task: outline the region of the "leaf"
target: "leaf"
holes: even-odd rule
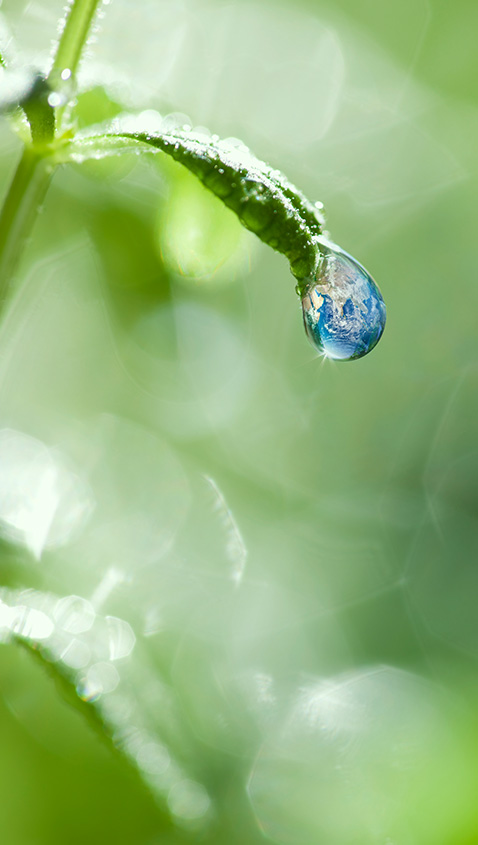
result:
[[[182,128],[158,132],[109,132],[81,137],[65,143],[54,152],[56,163],[79,162],[127,153],[138,155],[145,152],[164,152],[186,167],[199,178],[201,182],[235,212],[244,226],[256,234],[261,240],[287,257],[293,274],[301,284],[314,275],[321,257],[320,242],[324,223],[320,203],[314,205],[280,172],[257,158],[242,142],[235,139],[220,140],[216,135],[210,136],[204,131],[194,131]]]
[[[60,597],[33,589],[18,591],[0,589],[0,643],[15,642],[33,654],[55,681],[63,697],[85,717],[97,733],[118,752],[122,753],[138,771],[141,777],[165,810],[167,802],[172,815],[181,827],[192,821],[205,830],[211,820],[211,801],[203,783],[191,779],[175,751],[173,716],[179,708],[172,689],[158,677],[157,671],[151,666],[131,626],[124,619],[98,614],[90,601],[75,595]],[[176,793],[184,803],[173,800]]]
[[[162,206],[157,235],[163,262],[175,276],[176,281],[185,284],[215,285],[230,282],[246,269],[250,260],[252,237],[241,225],[234,213],[200,183],[192,173],[168,160],[169,167],[163,169],[170,180],[171,189],[166,203]]]

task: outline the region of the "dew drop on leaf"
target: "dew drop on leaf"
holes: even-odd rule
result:
[[[338,247],[320,238],[319,245],[321,256],[315,276],[302,290],[302,305],[304,324],[308,338],[324,357],[340,360],[352,360],[362,357],[372,350],[378,342],[384,330],[386,318],[386,308],[378,286],[362,265]]]

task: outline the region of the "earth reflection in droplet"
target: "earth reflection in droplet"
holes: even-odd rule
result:
[[[326,357],[338,360],[353,360],[364,356],[375,347],[384,331],[386,316],[386,308],[378,286],[362,265],[338,247],[320,238],[321,258],[315,279],[305,289],[302,295],[303,316],[306,333],[312,344]]]

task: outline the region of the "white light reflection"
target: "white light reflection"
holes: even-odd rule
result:
[[[274,706],[276,703],[276,697],[274,691],[274,681],[272,676],[258,671],[254,676],[257,703],[262,706]]]
[[[109,640],[109,660],[118,660],[129,656],[133,650],[136,642],[136,637],[130,625],[125,621],[116,617],[110,616],[106,616]]]
[[[242,580],[245,569],[247,557],[247,549],[236,521],[227,503],[223,494],[215,481],[210,476],[204,475],[205,479],[211,487],[214,495],[214,509],[218,514],[227,537],[226,552],[227,557],[231,565],[231,578],[237,587]]]
[[[4,641],[8,639],[10,635],[15,635],[25,639],[30,639],[42,641],[48,639],[53,632],[54,628],[53,622],[46,614],[39,610],[24,605],[14,606],[9,606],[0,600],[0,638]],[[4,636],[2,637],[2,627]]]
[[[91,603],[96,610],[100,609],[115,589],[126,580],[124,573],[113,567],[109,567],[98,585],[91,596]]]
[[[132,720],[134,712],[134,704],[130,696],[117,691],[114,691],[106,700],[103,706],[103,713],[108,723],[116,726],[128,723]]]
[[[202,817],[207,813],[210,808],[210,799],[202,785],[189,779],[185,779],[175,784],[171,789],[168,796],[168,804],[171,811],[180,821],[184,822],[193,821]]]
[[[270,726],[277,717],[280,705],[278,693],[274,677],[267,672],[248,670],[237,676],[237,687],[249,713],[253,716],[255,723],[262,732],[268,732]]]
[[[157,775],[163,774],[170,765],[170,757],[169,753],[165,747],[154,741],[149,741],[141,745],[136,756],[137,766],[148,774]]]
[[[406,831],[410,819],[424,801],[428,800],[430,762],[441,758],[445,725],[440,709],[439,691],[422,677],[392,667],[377,666],[307,683],[298,690],[288,712],[273,722],[265,732],[266,738],[256,760],[248,786],[248,792],[258,823],[268,837],[283,845],[308,845],[312,842],[386,842],[397,830],[397,808],[410,808],[400,814],[399,841],[409,841]]]
[[[157,607],[154,606],[147,609],[145,613],[143,629],[143,636],[148,637],[154,636],[156,634],[162,629],[163,622],[161,614]]]
[[[89,663],[91,656],[91,652],[87,644],[77,639],[72,639],[59,655],[59,659],[67,666],[72,669],[77,670],[84,668]]]
[[[77,475],[66,468],[64,460],[56,451],[48,449],[42,442],[22,433],[9,429],[2,429],[0,433],[0,532],[6,539],[24,544],[38,561],[46,547],[57,547],[66,544],[77,530],[83,525],[93,509],[93,499],[87,484]]]
[[[95,612],[91,604],[86,600],[78,596],[72,595],[63,598],[58,601],[56,605],[53,613],[55,621],[60,628],[69,633],[77,635],[90,630],[94,623],[95,619]]]
[[[79,696],[85,701],[93,702],[98,699],[100,695],[111,693],[117,688],[120,680],[119,674],[115,666],[107,662],[99,662],[90,666],[85,676],[81,678],[77,685],[77,691]]]
[[[8,641],[10,634],[10,627],[12,616],[12,608],[0,600],[0,642],[4,642]]]
[[[353,681],[349,684],[345,681],[326,680],[311,687],[302,688],[299,692],[294,712],[292,718],[312,732],[318,730],[328,736],[353,736],[363,730],[367,712],[362,703],[354,697]]]

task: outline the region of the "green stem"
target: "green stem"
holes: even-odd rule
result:
[[[53,138],[54,123],[44,128],[42,121],[45,109],[39,115],[34,112],[29,104],[34,146],[25,147],[5,199],[0,215],[0,310],[7,297],[14,272],[32,228],[39,208],[44,198],[54,167],[50,156],[51,150],[48,142]],[[45,86],[53,88],[66,77],[63,71],[68,70],[68,81],[74,77],[89,33],[99,0],[73,0],[61,35],[52,67]]]
[[[29,236],[39,208],[44,198],[54,168],[48,158],[31,147],[25,147],[6,196],[0,216],[0,309],[7,297],[12,277]]]
[[[93,19],[100,0],[74,0],[68,13],[52,67],[47,80],[54,88],[63,71],[71,72],[67,79],[72,79],[75,75],[82,54],[83,48],[88,37]]]

